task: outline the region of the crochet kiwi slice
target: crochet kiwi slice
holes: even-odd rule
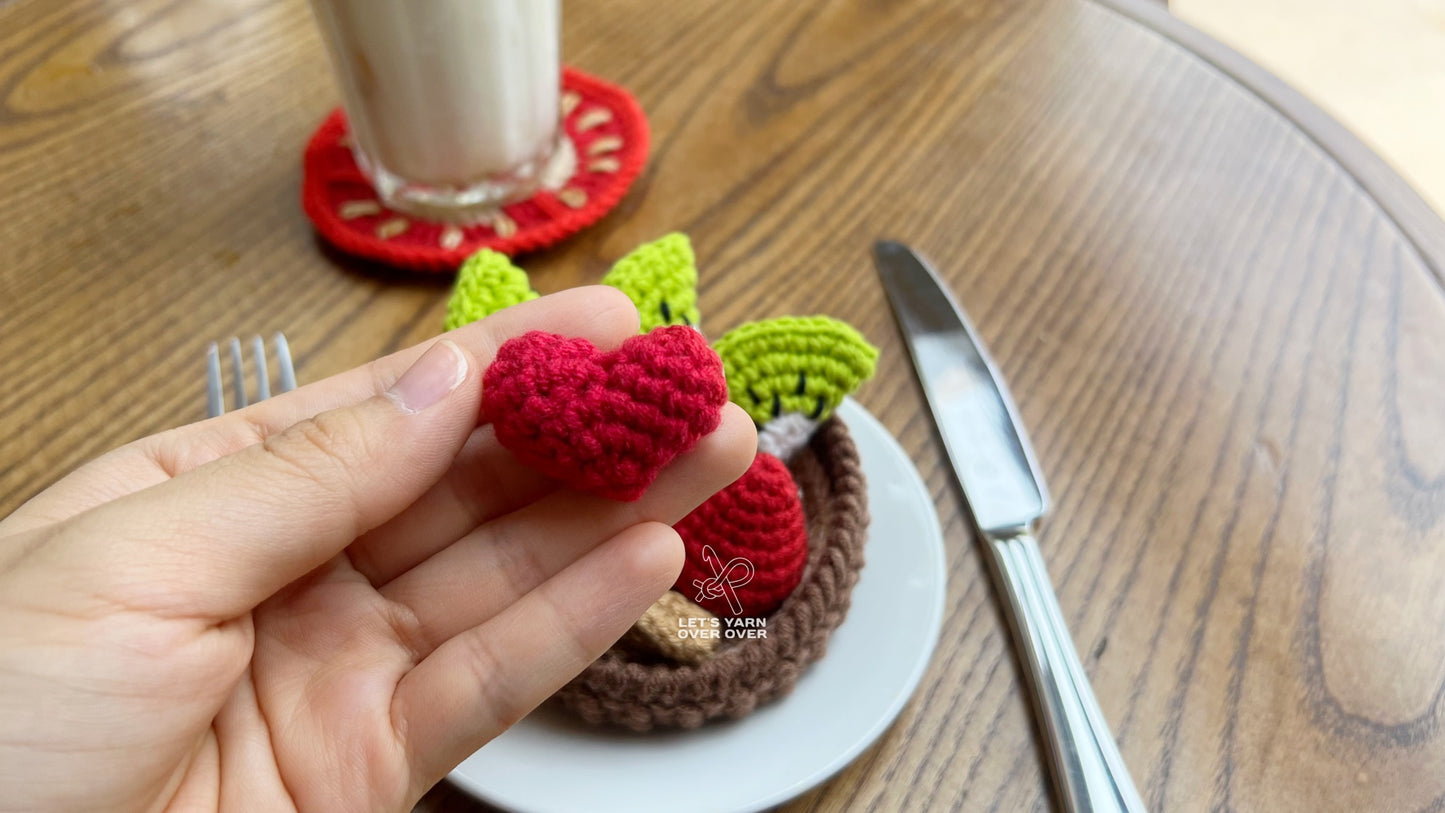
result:
[[[526,272],[514,265],[507,256],[490,249],[483,249],[470,256],[460,267],[453,290],[448,300],[444,329],[451,330],[481,319],[514,304],[537,298],[538,294],[531,289]]]
[[[646,333],[657,327],[677,324],[699,327],[696,286],[698,280],[694,253],[688,237],[680,233],[671,233],[655,241],[643,244],[619,260],[603,278],[601,283],[618,288],[629,297],[637,308],[641,319],[641,332]]]
[[[797,413],[816,421],[829,417],[846,396],[874,373],[878,352],[860,333],[846,323],[826,316],[776,318],[743,324],[726,333],[713,344],[723,363],[731,400],[743,408],[759,426],[784,414]]]

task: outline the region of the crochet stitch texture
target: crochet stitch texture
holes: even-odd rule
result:
[[[767,621],[767,638],[722,645],[713,656],[697,664],[641,663],[614,647],[555,695],[558,702],[587,722],[643,731],[659,728],[695,728],[712,720],[747,716],[760,705],[791,691],[806,668],[825,654],[828,638],[845,617],[862,562],[868,521],[866,485],[857,452],[844,424],[835,417],[822,424],[812,442],[789,465],[802,491],[810,538],[809,559],[803,582]]]
[[[740,325],[719,338],[714,346],[723,363],[731,400],[739,405],[760,425],[787,413],[800,413],[817,422],[827,418],[847,395],[873,374],[879,352],[848,324],[825,316],[805,317],[782,317]]]
[[[698,327],[700,316],[697,306],[696,286],[698,281],[694,252],[687,236],[680,233],[671,233],[655,241],[642,245],[619,260],[603,278],[602,283],[619,289],[632,300],[641,317],[641,332],[645,333],[663,325],[677,324]]]
[[[808,537],[798,487],[787,467],[777,457],[759,452],[745,475],[706,501],[674,526],[687,548],[683,569],[673,589],[720,617],[744,616],[765,617],[777,609],[800,582],[808,554]],[[725,587],[731,564],[737,560],[747,561],[754,569],[745,584]],[[717,555],[716,568],[709,565],[702,553],[706,545]],[[740,612],[734,612],[734,605],[722,591],[733,589]]]
[[[577,490],[627,502],[639,498],[665,465],[718,426],[727,394],[720,361],[697,330],[673,325],[630,338],[616,351],[604,354],[586,340],[533,331],[504,343],[483,378],[483,414],[492,422],[499,444],[513,452],[520,462]]]
[[[652,654],[679,663],[701,663],[717,650],[721,636],[713,637],[707,633],[716,633],[719,628],[710,625],[717,623],[714,616],[675,591],[669,590],[648,609],[618,643],[622,648]]]
[[[481,319],[493,313],[515,304],[537,298],[538,294],[530,288],[527,274],[513,264],[507,256],[490,249],[482,249],[471,256],[460,266],[454,288],[448,300],[444,329],[451,330]]]

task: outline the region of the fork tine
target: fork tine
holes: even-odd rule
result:
[[[288,392],[296,388],[295,374],[289,344],[284,334],[278,331],[274,336],[273,340],[277,356],[279,371],[279,381],[278,386],[280,392]]]
[[[230,355],[232,363],[235,407],[240,410],[248,405],[243,368],[241,345],[238,338],[233,337],[230,341]]]
[[[224,413],[223,389],[218,346],[214,341],[208,344],[207,353],[207,416],[213,418]]]
[[[267,369],[265,347],[264,342],[259,335],[254,335],[252,341],[252,348],[257,380],[256,401],[267,400],[270,396],[269,374]]]

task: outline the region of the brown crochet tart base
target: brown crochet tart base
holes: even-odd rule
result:
[[[865,482],[855,445],[844,423],[834,416],[820,425],[808,447],[798,452],[789,466],[801,489],[810,543],[809,556],[802,582],[766,623],[767,638],[746,639],[722,649],[708,660],[696,665],[640,661],[624,649],[615,646],[554,695],[553,700],[588,723],[644,731],[659,728],[696,728],[712,720],[744,717],[760,705],[790,692],[804,669],[823,656],[829,636],[846,615],[862,563],[868,520]]]

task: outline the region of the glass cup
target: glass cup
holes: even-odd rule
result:
[[[558,150],[560,74],[560,0],[310,0],[331,57],[351,129],[353,154],[386,207],[431,219],[462,223],[482,220],[502,204],[528,197],[538,186]]]

